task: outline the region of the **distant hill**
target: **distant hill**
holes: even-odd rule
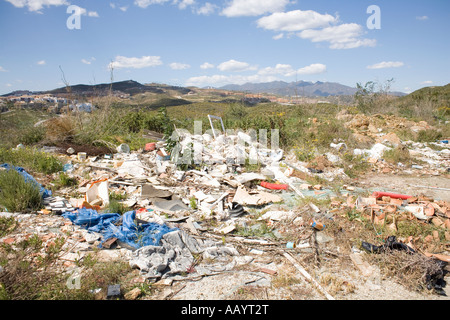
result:
[[[153,84],[145,85],[135,81],[131,80],[124,81],[94,85],[83,85],[83,84],[71,86],[69,87],[72,94],[95,95],[100,95],[106,93],[110,90],[115,91],[119,91],[131,95],[139,93],[149,92],[156,93],[164,93],[168,90],[173,90],[181,94],[187,94],[192,90],[182,87]],[[67,93],[68,91],[66,87],[62,87],[54,90],[49,91],[46,93],[53,94],[58,94]]]
[[[33,94],[44,94],[61,95],[70,93],[74,95],[93,96],[97,96],[106,95],[111,89],[115,92],[120,92],[132,95],[146,92],[159,93],[161,94],[167,91],[174,91],[180,94],[186,94],[192,91],[187,88],[175,86],[155,84],[151,84],[145,85],[132,80],[92,85],[81,84],[64,87],[59,88],[47,91],[37,91],[33,92],[24,90],[16,91],[3,95],[5,97],[16,95]]]
[[[444,86],[437,86],[425,87],[417,90],[402,98],[405,100],[429,100],[436,103],[446,103],[448,107],[450,100],[450,83]]]
[[[217,89],[254,93],[266,93],[284,96],[301,96],[316,97],[339,96],[351,96],[356,93],[357,89],[352,87],[333,82],[315,82],[299,81],[295,82],[273,81],[274,82],[260,83],[248,83],[241,85],[232,84],[223,86]],[[397,93],[390,93],[396,95],[405,95],[402,93]]]

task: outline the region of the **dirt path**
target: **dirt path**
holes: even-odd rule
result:
[[[398,175],[382,174],[376,173],[378,174],[369,174],[359,180],[360,186],[364,188],[380,188],[380,190],[387,191],[389,190],[404,194],[415,195],[423,194],[439,200],[450,201],[450,175],[441,175],[437,176],[425,175],[422,176],[418,175],[414,176],[408,175]]]

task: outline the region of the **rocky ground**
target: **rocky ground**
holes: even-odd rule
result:
[[[216,145],[220,139],[203,136],[207,143],[200,152],[206,165],[201,168],[182,171],[167,157],[164,143],[149,145],[143,150],[130,153],[123,144],[116,154],[82,154],[83,150],[68,149],[61,156],[66,164],[63,171],[77,181],[76,185],[62,188],[45,200],[45,208],[37,212],[25,213],[0,213],[0,217],[13,218],[18,222],[13,229],[0,239],[0,243],[14,247],[25,239],[38,235],[47,248],[62,238],[64,243],[58,256],[57,267],[69,277],[83,259],[94,256],[101,261],[123,260],[133,268],[127,281],[138,284],[148,283],[152,288],[151,293],[136,289],[128,291],[130,282],[122,286],[121,298],[152,300],[325,300],[449,300],[450,286],[440,286],[440,291],[412,288],[403,276],[413,264],[426,269],[422,275],[447,280],[448,265],[437,267],[438,263],[449,261],[450,228],[449,149],[447,141],[430,144],[400,141],[395,134],[380,135],[380,124],[372,119],[350,117],[348,124],[372,144],[372,148],[353,150],[354,154],[364,155],[368,165],[367,172],[350,180],[339,165],[340,159],[347,150],[345,143],[331,143],[329,153],[319,156],[309,163],[297,161],[294,155],[257,149],[262,166],[254,171],[243,165],[233,165],[229,158],[236,157],[228,143]],[[414,250],[413,260],[393,273],[385,272],[394,259],[392,252],[370,253],[360,245],[365,241],[377,246],[388,243],[386,238],[382,238],[380,230],[398,236],[394,253]],[[166,226],[172,230],[164,234],[156,245],[137,245],[139,238],[132,241],[130,231],[137,227]],[[393,163],[383,160],[383,152],[403,145],[417,163]],[[117,214],[109,224],[90,220],[89,227],[80,222],[82,208],[101,213]],[[112,196],[120,198],[119,203],[128,209],[128,213],[110,212]],[[382,118],[383,126],[404,126],[398,119]],[[49,186],[54,177],[38,176],[39,183]],[[196,137],[189,136],[180,144],[185,147],[195,144]],[[378,196],[373,192],[385,192],[408,196],[403,199],[393,196]],[[423,235],[405,227],[413,224],[428,231]],[[107,293],[103,292],[97,298],[107,298]],[[47,149],[61,154],[61,150]]]

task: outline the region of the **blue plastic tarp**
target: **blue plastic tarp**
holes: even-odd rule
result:
[[[73,212],[64,213],[62,216],[71,220],[76,225],[81,226],[89,231],[101,233],[103,237],[103,242],[111,238],[116,238],[120,241],[136,249],[149,245],[159,245],[160,241],[164,234],[179,229],[175,228],[170,228],[164,224],[150,223],[139,225],[135,224],[135,217],[136,213],[134,210],[126,212],[122,216],[117,213],[107,213],[99,214],[96,210],[83,208]]]
[[[46,189],[33,178],[35,177],[32,176],[22,168],[20,167],[16,167],[5,163],[5,164],[0,165],[1,168],[4,168],[8,170],[13,169],[20,173],[24,178],[26,182],[31,182],[37,185],[38,186],[43,198],[46,198],[51,196],[52,194],[51,190]]]

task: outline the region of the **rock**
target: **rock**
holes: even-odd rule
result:
[[[373,139],[371,137],[358,133],[353,133],[353,136],[355,140],[364,145],[369,145],[373,143]]]
[[[344,109],[337,114],[336,118],[341,121],[348,121],[353,118],[353,115],[346,109]]]
[[[125,294],[124,297],[127,300],[135,300],[139,297],[141,293],[141,289],[137,288],[135,288]]]
[[[378,133],[378,129],[372,124],[369,124],[368,129],[371,133]]]

